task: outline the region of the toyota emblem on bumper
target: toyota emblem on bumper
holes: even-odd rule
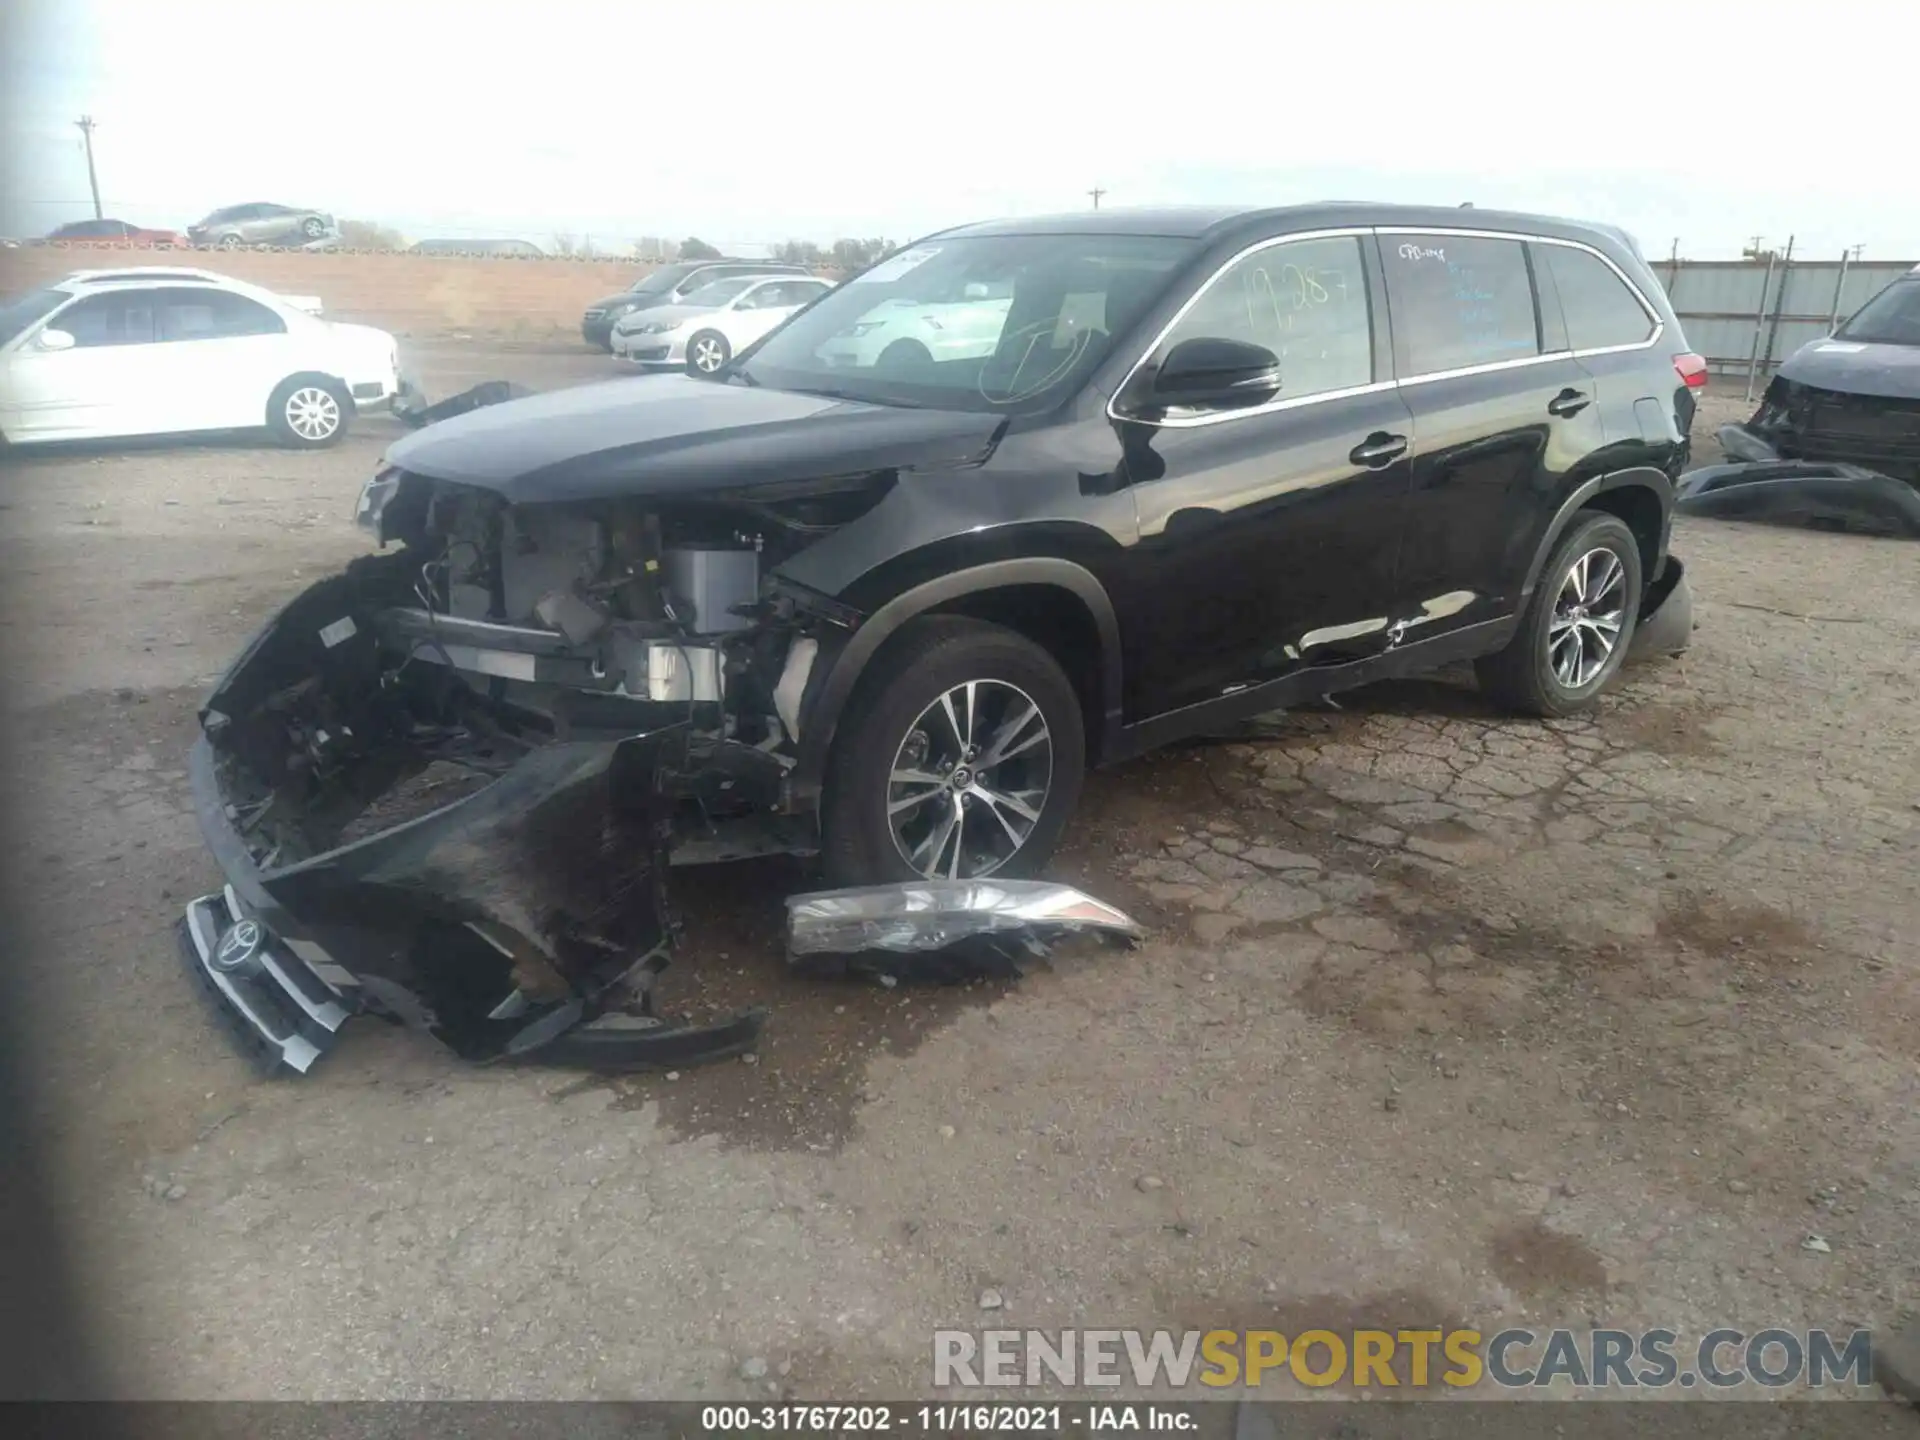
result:
[[[213,964],[222,971],[231,973],[248,967],[260,950],[263,938],[262,927],[255,921],[247,918],[232,925],[221,938],[212,957]]]

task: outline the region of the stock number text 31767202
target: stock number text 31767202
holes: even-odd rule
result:
[[[859,1432],[946,1433],[954,1431],[1059,1433],[1063,1421],[1059,1405],[847,1405],[782,1403],[767,1405],[722,1405],[702,1407],[701,1427],[707,1433],[782,1431],[832,1433]]]

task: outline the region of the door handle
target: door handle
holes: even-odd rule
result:
[[[1371,434],[1349,453],[1350,463],[1372,469],[1382,468],[1405,453],[1408,448],[1407,436],[1377,431]]]
[[[1590,396],[1569,387],[1563,390],[1548,403],[1547,409],[1550,414],[1562,418],[1568,418],[1578,413],[1591,403]]]

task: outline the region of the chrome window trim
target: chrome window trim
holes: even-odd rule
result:
[[[1664,333],[1664,321],[1638,286],[1610,257],[1592,245],[1564,238],[1517,231],[1413,226],[1344,227],[1300,232],[1258,240],[1225,260],[1163,327],[1128,370],[1105,405],[1106,416],[1118,422],[1151,424],[1159,428],[1191,428],[1260,416],[1404,387],[1515,369],[1548,362],[1652,349]],[[1533,356],[1374,382],[1366,385],[1271,401],[1257,407],[1184,416],[1172,415],[1149,421],[1117,411],[1117,400],[1177,326],[1222,276],[1249,255],[1294,242],[1334,238],[1391,235],[1436,235],[1558,245],[1587,252],[1602,261],[1626,287],[1652,323],[1652,332],[1643,342],[1581,349],[1561,349]]]

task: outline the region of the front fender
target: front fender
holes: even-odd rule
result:
[[[863,674],[882,645],[912,619],[967,595],[1014,586],[1050,586],[1069,593],[1085,607],[1099,638],[1100,735],[1116,735],[1120,724],[1122,695],[1119,627],[1115,611],[1103,583],[1083,565],[1053,556],[1001,559],[950,572],[911,587],[881,605],[858,626],[829,662],[829,669],[813,684],[802,723],[798,760],[787,781],[792,808],[811,809],[817,804],[827,761],[841,717]]]

